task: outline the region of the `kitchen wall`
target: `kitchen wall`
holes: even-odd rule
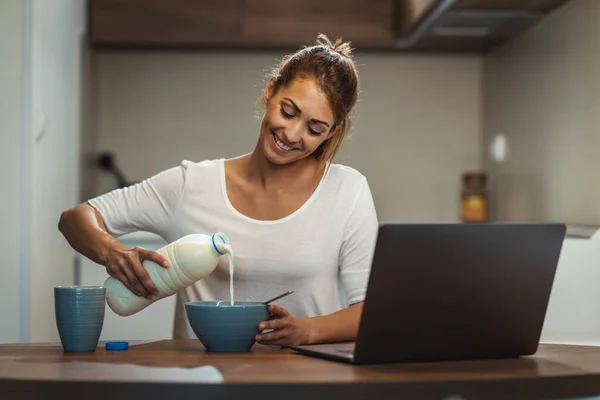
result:
[[[335,161],[355,167],[367,176],[371,185],[380,219],[423,220],[455,220],[459,217],[460,173],[481,167],[481,58],[468,56],[415,56],[358,54],[363,89],[350,138]],[[235,156],[251,151],[255,145],[259,124],[255,111],[255,101],[262,93],[265,71],[283,55],[278,53],[176,52],[102,52],[96,55],[94,90],[96,149],[115,151],[117,163],[129,180],[140,180],[163,169],[176,165],[183,159],[197,160]],[[85,194],[92,196],[115,188],[116,182],[107,173],[98,173],[94,191]]]
[[[70,285],[74,283],[74,253],[57,230],[58,219],[63,210],[77,203],[79,196],[79,155],[82,107],[81,94],[82,47],[85,33],[85,3],[78,0],[62,1],[56,4],[41,0],[8,0],[0,3],[0,114],[2,125],[2,144],[0,148],[0,177],[5,189],[0,200],[0,220],[3,228],[0,234],[0,251],[2,255],[0,289],[0,342],[37,341],[51,341],[59,339],[54,316],[53,287],[59,285]]]
[[[568,223],[600,225],[600,187],[597,183],[600,169],[600,44],[600,3],[596,0],[572,0],[546,17],[534,28],[484,58],[484,164],[490,175],[492,195],[492,214],[497,218],[507,220],[536,220],[563,221]],[[507,139],[507,160],[498,165],[489,159],[487,150],[497,133],[503,133]]]
[[[31,241],[29,274],[30,278],[30,341],[59,340],[54,318],[53,287],[59,285],[71,285],[74,280],[74,253],[56,228],[61,211],[77,203],[79,196],[79,154],[82,107],[81,81],[82,71],[82,47],[85,41],[85,2],[78,0],[63,1],[56,3],[43,0],[33,0],[32,5],[31,91],[32,149]]]
[[[26,327],[21,318],[26,304],[22,299],[22,284],[23,246],[28,242],[24,235],[23,222],[26,203],[23,203],[23,194],[28,185],[27,170],[23,168],[26,145],[23,134],[24,126],[25,99],[23,90],[25,78],[24,73],[26,33],[24,25],[26,12],[24,3],[20,0],[5,0],[0,3],[0,113],[2,145],[0,147],[0,181],[5,189],[0,197],[0,220],[3,228],[0,234],[0,254],[2,254],[0,288],[0,343],[21,341]]]

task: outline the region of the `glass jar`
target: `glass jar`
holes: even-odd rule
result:
[[[483,172],[468,172],[463,174],[463,184],[461,200],[462,209],[461,210],[461,218],[464,223],[480,223],[487,222],[488,218],[488,199],[486,189],[486,174]]]

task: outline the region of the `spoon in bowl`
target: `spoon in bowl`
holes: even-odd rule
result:
[[[269,300],[264,302],[264,304],[268,304],[274,301],[282,298],[294,293],[294,291],[289,291],[287,292],[282,294]]]

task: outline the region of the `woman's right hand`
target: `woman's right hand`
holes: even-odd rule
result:
[[[129,248],[122,246],[110,248],[105,257],[104,264],[109,275],[121,281],[132,293],[149,299],[158,294],[158,291],[142,264],[143,260],[149,260],[165,268],[169,267],[167,260],[159,254],[155,252],[141,247]]]

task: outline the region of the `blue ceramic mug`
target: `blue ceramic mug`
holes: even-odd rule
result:
[[[185,303],[185,307],[188,320],[192,329],[207,351],[216,352],[242,352],[249,351],[255,342],[255,336],[259,331],[258,326],[260,322],[269,319],[268,306],[261,302],[235,301],[233,306],[227,301],[197,301]]]
[[[94,352],[98,344],[103,325],[105,314],[105,300],[106,288],[102,286],[59,286],[54,288],[55,317],[61,343],[65,352]]]

